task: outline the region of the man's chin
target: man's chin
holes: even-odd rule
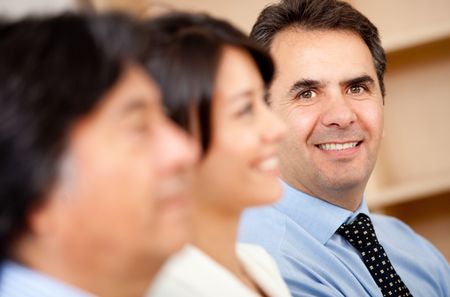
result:
[[[339,193],[340,192],[344,193],[350,191],[358,189],[364,189],[370,175],[354,174],[347,172],[335,172],[332,174],[328,174],[322,177],[318,184],[324,189],[328,189],[331,191]]]

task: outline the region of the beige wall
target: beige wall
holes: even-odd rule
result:
[[[217,17],[226,18],[242,30],[248,33],[256,19],[259,12],[262,8],[274,1],[260,0],[229,0],[225,1],[213,0],[162,0],[158,1],[153,1],[154,5],[167,5],[175,8],[207,12]]]
[[[29,14],[36,14],[53,13],[75,9],[77,6],[76,0],[0,0],[0,15],[9,17],[14,18],[22,17]]]
[[[380,31],[385,48],[391,51],[410,47],[422,43],[444,38],[449,36],[450,28],[450,1],[446,0],[434,0],[430,1],[416,0],[379,0],[375,1],[363,0],[351,0],[350,3],[356,8],[368,16],[370,20],[376,24]]]

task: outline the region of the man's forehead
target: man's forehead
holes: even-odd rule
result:
[[[271,54],[275,54],[281,49],[287,49],[295,47],[299,48],[306,47],[312,43],[320,42],[318,40],[333,38],[337,37],[342,40],[351,39],[360,41],[362,45],[366,45],[364,41],[356,32],[350,30],[340,29],[309,29],[299,26],[291,26],[282,30],[275,34],[270,47]]]
[[[347,71],[353,70],[357,72],[366,71],[375,71],[372,56],[367,46],[359,36],[351,32],[334,30],[322,31],[315,30],[311,31],[300,30],[281,31],[272,45],[271,52],[274,58],[277,72],[293,71],[302,73],[305,72],[312,74],[323,75],[328,71],[337,71],[341,68],[346,76],[354,76]],[[308,79],[318,79],[313,76]],[[329,65],[333,67],[325,67]]]
[[[161,104],[160,92],[159,88],[156,84],[147,74],[144,70],[137,66],[132,65],[127,67],[123,72],[110,91],[106,93],[99,109],[100,112],[115,111],[119,113],[125,113],[142,109]]]

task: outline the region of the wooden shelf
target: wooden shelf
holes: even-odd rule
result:
[[[380,189],[378,193],[368,194],[367,199],[368,206],[372,209],[380,209],[394,205],[422,199],[444,193],[450,193],[450,173],[441,175],[432,178],[424,179],[417,181],[403,182],[405,183],[397,185],[384,189]]]
[[[435,42],[446,39],[450,37],[450,21],[437,26],[429,27],[423,27],[419,29],[414,30],[408,34],[399,34],[396,36],[392,36],[386,37],[383,41],[383,45],[387,54],[394,52],[400,51],[419,46]]]
[[[396,51],[436,41],[450,36],[450,16],[448,12],[450,8],[450,2],[447,0],[433,0],[432,3],[428,1],[420,1],[398,0],[394,1],[386,0],[371,1],[361,0],[346,0],[365,15],[378,27],[384,48],[388,52]]]
[[[428,37],[418,38],[421,33],[414,32],[414,40],[410,35],[396,45],[391,44],[390,52],[388,52],[388,69],[385,80],[388,94],[386,98],[385,115],[385,134],[376,167],[366,195],[368,204],[371,209],[377,210],[398,205],[402,207],[420,200],[425,201],[429,198],[441,194],[450,195],[450,156],[447,151],[450,144],[450,134],[447,129],[450,125],[450,85],[448,81],[450,74],[450,25],[448,30],[436,31]]]

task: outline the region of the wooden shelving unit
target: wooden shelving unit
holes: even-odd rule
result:
[[[423,199],[429,197],[433,197],[437,195],[441,195],[450,193],[450,174],[430,178],[415,182],[404,182],[404,183],[376,190],[372,190],[375,192],[369,194],[368,199],[370,207],[374,210],[382,210],[385,208],[414,201]]]
[[[385,213],[398,217],[436,245],[450,261],[450,236],[448,232],[450,228],[450,12],[450,1],[438,0],[432,2],[399,0],[393,2],[385,0],[375,1],[354,0],[350,2],[370,18],[379,27],[388,60],[388,67],[385,79],[387,90],[385,113],[385,136],[376,168],[369,183],[366,195],[369,206],[373,211]]]

